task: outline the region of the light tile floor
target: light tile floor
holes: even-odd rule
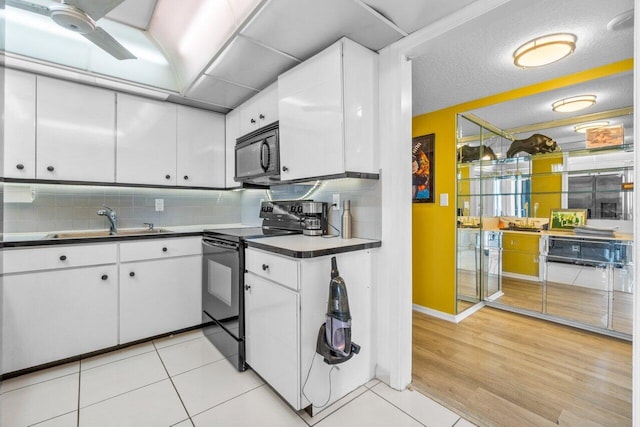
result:
[[[247,426],[276,427],[315,426],[324,427],[349,425],[360,426],[395,426],[466,427],[474,425],[416,391],[396,391],[377,380],[370,381],[312,418],[304,411],[295,412],[251,370],[239,374],[199,330],[158,340],[5,381],[0,386],[0,426],[14,427],[31,426],[45,427],[102,426],[174,426],[178,427],[209,426]]]

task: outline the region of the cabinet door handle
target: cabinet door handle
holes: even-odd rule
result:
[[[251,289],[251,285],[247,284],[246,283],[244,287],[246,291],[249,291]]]
[[[47,169],[47,171],[52,172],[53,172],[55,168],[52,166],[48,166]]]
[[[262,270],[265,271],[268,269],[269,269],[269,265],[265,264],[262,264]]]
[[[66,255],[62,255],[58,258],[62,261],[65,261],[67,259]]]
[[[16,167],[18,170],[22,170],[24,169],[24,165],[22,164],[17,164]]]
[[[264,118],[265,120],[265,116],[263,114],[259,114],[259,119],[263,120]]]
[[[108,279],[108,275],[104,274],[106,275],[102,275],[101,278],[104,282],[105,281]]]
[[[255,124],[256,122],[256,120],[252,118],[250,121],[251,124]]]
[[[129,273],[130,278],[131,277],[134,277],[135,275],[135,271],[134,273],[133,271]]]
[[[163,252],[167,252],[168,250],[168,248],[167,247],[163,247],[162,250]]]
[[[184,180],[188,180],[189,179],[188,175],[185,175],[184,178]]]
[[[166,176],[165,174],[165,177],[168,181],[171,177],[171,175],[167,174]]]
[[[289,170],[288,167],[284,166],[283,165],[282,170],[283,172],[287,172]]]

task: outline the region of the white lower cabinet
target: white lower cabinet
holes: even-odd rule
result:
[[[264,279],[248,272],[245,279],[246,286],[249,286],[245,295],[245,312],[246,356],[248,364],[257,372],[294,407],[299,407],[299,400],[300,362],[298,350],[299,346],[299,293],[272,282]]]
[[[316,412],[329,405],[368,381],[374,376],[374,365],[372,360],[371,317],[372,295],[371,250],[366,250],[344,253],[336,255],[340,275],[346,282],[352,321],[352,340],[361,346],[361,352],[340,365],[338,370],[331,371],[331,366],[323,362],[322,357],[315,353],[319,328],[325,322],[331,269],[331,256],[302,259],[291,258],[247,247],[246,254],[245,295],[246,341],[247,363],[297,411],[313,404],[312,412]],[[278,282],[278,272],[289,272],[287,283]]]
[[[118,333],[118,282],[117,265],[109,265],[9,275],[2,277],[3,296],[2,307],[2,324],[3,344],[2,373],[10,372],[116,345]]]
[[[192,256],[126,263],[120,265],[120,343],[125,343],[196,325],[201,323],[201,289],[202,257]]]
[[[2,301],[2,374],[104,349],[121,344],[201,324],[201,290],[202,262],[200,237],[175,238],[144,239],[123,242],[64,245],[53,245],[44,247],[8,248],[3,251],[3,274],[0,278]]]

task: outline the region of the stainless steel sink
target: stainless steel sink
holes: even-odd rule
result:
[[[113,235],[109,235],[109,230],[97,230],[75,231],[56,233],[49,234],[44,238],[51,239],[64,239],[85,238],[108,237],[144,235],[152,235],[165,233],[169,233],[172,231],[161,228],[147,229],[149,228],[132,228],[128,229],[124,229],[118,230],[117,234]]]

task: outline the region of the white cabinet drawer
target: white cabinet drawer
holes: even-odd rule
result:
[[[22,272],[75,267],[117,263],[117,244],[111,243],[109,244],[77,245],[58,245],[49,247],[31,248],[21,248],[5,250],[3,254],[3,274]]]
[[[120,262],[126,262],[191,255],[200,255],[202,252],[201,237],[189,237],[187,238],[164,238],[148,240],[128,242],[124,242],[120,244]]]
[[[298,261],[280,256],[249,248],[245,251],[245,266],[246,270],[257,275],[279,283],[287,287],[295,290],[299,290],[299,265]]]

